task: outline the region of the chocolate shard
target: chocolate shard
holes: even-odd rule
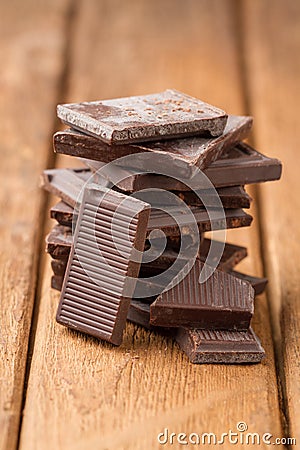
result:
[[[73,241],[72,230],[70,227],[65,227],[61,225],[56,225],[50,232],[46,237],[46,251],[50,254],[52,258],[57,259],[67,259],[69,256],[71,246]]]
[[[209,329],[245,330],[249,328],[254,309],[254,291],[250,284],[227,273],[216,269],[207,281],[203,283],[199,283],[199,277],[202,269],[206,274],[207,266],[203,266],[203,264],[197,259],[194,265],[188,274],[176,285],[168,289],[161,293],[151,306],[150,311],[150,322],[152,325],[165,327],[178,327],[182,326]],[[174,282],[178,278],[174,277]]]
[[[246,331],[230,331],[210,330],[183,328],[179,328],[176,336],[176,340],[180,347],[187,355],[191,362],[197,364],[213,364],[211,363],[224,364],[259,363],[266,354],[259,340],[251,328]]]
[[[109,144],[123,144],[158,140],[171,138],[209,133],[213,136],[218,136],[223,133],[227,120],[227,114],[223,111],[199,100],[175,90],[169,89],[160,93],[100,101],[57,105],[57,115],[64,123],[99,139]]]
[[[250,283],[254,290],[256,296],[259,295],[264,292],[268,282],[268,279],[264,277],[259,277],[253,276],[236,271],[231,271],[231,274],[234,276]]]
[[[208,167],[202,171],[216,188],[229,186],[244,185],[275,180],[280,178],[282,170],[282,166],[279,160],[265,156],[244,143],[240,143],[230,149]],[[103,170],[105,164],[97,161],[85,160],[84,163],[95,172],[102,168],[99,173],[111,181],[118,180],[116,183],[118,187],[124,191],[135,192],[142,189],[155,188],[177,191],[189,191],[191,188],[191,180],[186,178],[187,185],[184,181],[162,175],[154,174],[140,174],[134,169],[114,167],[114,171],[107,167]],[[192,188],[196,190],[204,189],[197,177],[192,184]],[[116,170],[119,169],[119,174]],[[120,182],[120,177],[123,177]]]
[[[219,137],[213,138],[206,138],[197,136],[186,138],[140,144],[110,145],[94,137],[71,129],[55,133],[53,140],[53,144],[55,152],[69,155],[108,163],[117,159],[132,154],[136,155],[127,162],[124,159],[120,164],[127,165],[135,168],[144,169],[150,164],[152,170],[161,168],[161,164],[167,164],[171,167],[178,173],[187,176],[191,175],[190,166],[196,166],[202,169],[206,167],[218,158],[225,150],[247,137],[252,125],[252,118],[243,116],[229,116],[227,122],[224,132]],[[141,157],[138,153],[149,153],[149,159],[145,154]],[[115,164],[119,164],[117,160]]]
[[[116,345],[120,345],[132,294],[138,274],[146,237],[147,222],[149,217],[149,205],[138,200],[92,184],[85,189],[74,236],[74,243],[72,247],[62,289],[57,315],[57,321],[61,324],[107,341]]]

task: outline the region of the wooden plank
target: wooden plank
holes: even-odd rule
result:
[[[1,77],[0,90],[1,154],[0,177],[1,181],[0,200],[1,219],[0,234],[0,288],[1,292],[0,329],[0,449],[14,449],[17,444],[22,402],[28,345],[36,285],[36,277],[42,220],[40,212],[44,200],[38,186],[39,173],[46,166],[49,156],[49,139],[53,126],[53,111],[58,93],[60,79],[63,71],[64,33],[68,1],[46,1],[41,4],[31,0],[23,3],[18,1],[1,2],[0,11],[0,39]]]
[[[196,366],[189,363],[176,344],[128,323],[122,346],[117,349],[57,325],[54,319],[59,297],[58,293],[50,290],[50,263],[48,259],[45,272],[37,331],[21,438],[21,449],[79,449],[88,448],[141,449],[158,448],[157,435],[167,427],[171,433],[213,431],[220,435],[229,429],[236,430],[237,421],[245,421],[252,432],[263,433],[269,431],[276,436],[282,436],[272,342],[267,306],[263,297],[258,299],[254,326],[267,352],[267,357],[262,364],[254,366]],[[177,0],[158,1],[132,1],[129,8],[125,1],[83,1],[77,19],[72,56],[69,101],[75,101],[159,91],[170,86],[207,100],[234,113],[243,113],[243,101],[233,29],[234,25],[229,1],[195,0],[182,2]],[[241,245],[249,244],[251,255],[243,269],[259,274],[261,270],[257,228],[239,230],[231,233]]]
[[[300,61],[299,57],[300,47],[300,3],[292,0],[264,0],[260,2],[244,1],[243,16],[245,39],[246,71],[248,78],[250,105],[256,120],[254,135],[258,148],[265,149],[269,155],[279,157],[283,162],[283,176],[281,182],[263,185],[260,190],[260,213],[263,236],[262,240],[267,272],[270,279],[269,297],[277,343],[279,371],[281,375],[288,427],[288,434],[296,438],[300,443],[300,367],[299,363],[300,349],[300,308],[299,283],[300,261],[300,239],[299,216],[300,207],[299,148]]]

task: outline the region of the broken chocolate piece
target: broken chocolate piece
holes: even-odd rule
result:
[[[211,276],[203,283],[199,283],[199,277],[202,270],[206,272],[207,267],[197,259],[194,265],[188,274],[176,285],[162,292],[151,306],[150,311],[150,322],[152,325],[165,327],[176,327],[185,326],[199,328],[212,329],[245,330],[249,328],[254,309],[254,291],[250,284],[218,269],[214,270]]]
[[[138,200],[92,184],[85,188],[74,237],[74,241],[70,255],[66,272],[57,314],[57,321],[61,324],[105,340],[116,345],[120,345],[132,294],[135,286],[134,280],[137,278],[145,242],[147,225],[150,210],[149,205]]]
[[[261,361],[265,355],[264,349],[262,347],[259,340],[251,328],[246,331],[232,331],[210,330],[183,328],[179,328],[176,336],[176,340],[180,347],[187,355],[192,363],[199,364],[223,363],[230,364],[257,363]]]
[[[73,240],[72,231],[71,227],[67,227],[60,225],[56,225],[46,237],[46,251],[50,254],[52,258],[57,259],[67,259],[69,255]]]
[[[167,141],[137,144],[115,145],[110,145],[94,137],[71,129],[57,132],[54,136],[53,143],[55,152],[88,159],[109,163],[127,155],[134,154],[135,156],[129,160],[116,161],[116,164],[121,164],[135,168],[144,169],[147,165],[147,159],[145,154],[141,159],[139,153],[149,152],[149,162],[153,171],[156,163],[159,170],[162,164],[167,164],[173,167],[176,172],[189,177],[191,174],[190,166],[194,165],[202,169],[209,166],[215,160],[227,149],[247,137],[252,125],[252,118],[243,116],[229,116],[224,132],[219,137],[213,138],[207,138],[196,136],[187,138],[167,140]]]
[[[202,171],[216,188],[221,187],[243,185],[269,181],[279,179],[281,175],[282,166],[279,160],[265,156],[244,143],[240,143],[229,150],[217,160],[212,163],[208,168]],[[97,176],[104,176],[110,181],[118,179],[117,186],[124,191],[135,192],[142,189],[155,188],[177,191],[190,191],[191,180],[187,179],[189,186],[177,179],[157,174],[139,174],[134,169],[122,168],[114,165],[114,171],[106,166],[105,171],[101,170]],[[83,162],[95,172],[106,165],[97,161],[85,160]],[[204,187],[196,184],[202,181],[197,179],[192,186],[194,190],[199,190]]]
[[[222,134],[227,121],[227,113],[195,98],[174,90],[169,89],[164,92],[141,96],[128,97],[109,100],[58,105],[57,114],[62,121],[73,128],[100,139],[109,144],[123,144],[158,140],[193,135],[202,135],[208,132],[213,136],[218,136]]]

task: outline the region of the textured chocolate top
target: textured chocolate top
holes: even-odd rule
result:
[[[207,266],[203,266],[202,262],[196,260],[194,266],[190,271],[177,285],[165,290],[150,307],[150,321],[151,325],[173,327],[184,326],[209,329],[230,329],[244,330],[249,327],[251,318],[254,310],[254,291],[250,284],[227,273],[216,269],[210,277],[203,283],[199,283],[199,278],[201,270],[207,271]]]
[[[53,140],[54,150],[58,153],[100,161],[107,163],[116,160],[121,157],[133,154],[136,156],[130,159],[127,164],[134,168],[145,169],[147,161],[144,154],[141,159],[139,153],[149,152],[157,158],[148,158],[151,163],[152,167],[157,163],[157,168],[160,169],[160,164],[167,164],[174,165],[174,170],[181,170],[181,175],[184,169],[188,170],[188,166],[195,165],[202,169],[206,167],[220,156],[226,149],[247,137],[252,125],[252,118],[243,116],[229,116],[224,132],[219,137],[213,138],[208,138],[197,136],[186,138],[165,140],[165,141],[136,144],[116,145],[109,145],[99,139],[71,129],[57,132],[54,136]],[[190,176],[190,172],[186,172],[186,176]],[[124,160],[120,164],[127,163]]]
[[[134,290],[132,279],[138,276],[140,260],[131,260],[135,248],[142,252],[144,247],[149,210],[149,205],[136,199],[127,197],[121,194],[91,184],[85,190],[76,227],[73,244],[69,259],[57,314],[57,321],[64,325],[87,333],[117,345],[121,343],[131,296]]]
[[[88,134],[95,136],[107,143],[113,144],[140,142],[192,135],[201,134],[208,131],[213,136],[219,136],[224,130],[227,120],[227,116],[225,112],[195,98],[174,90],[169,89],[161,93],[100,101],[58,105],[57,110],[58,117],[65,123]]]

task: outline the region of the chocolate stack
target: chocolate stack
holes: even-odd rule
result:
[[[266,157],[241,141],[247,137],[252,125],[252,118],[242,116],[229,116],[223,111],[177,91],[168,90],[158,94],[86,103],[58,105],[58,117],[71,128],[54,134],[54,152],[79,157],[86,167],[75,169],[56,169],[43,171],[42,182],[43,188],[59,197],[60,201],[50,211],[51,216],[57,223],[47,237],[47,251],[52,257],[52,287],[62,291],[56,320],[62,324],[120,346],[127,319],[147,328],[173,337],[193,363],[231,363],[260,362],[265,352],[250,325],[254,310],[254,297],[264,290],[267,280],[243,274],[233,269],[248,254],[245,247],[210,240],[204,233],[212,230],[249,226],[253,218],[243,210],[249,208],[251,200],[243,185],[279,179],[281,174],[281,163],[277,160]]]

